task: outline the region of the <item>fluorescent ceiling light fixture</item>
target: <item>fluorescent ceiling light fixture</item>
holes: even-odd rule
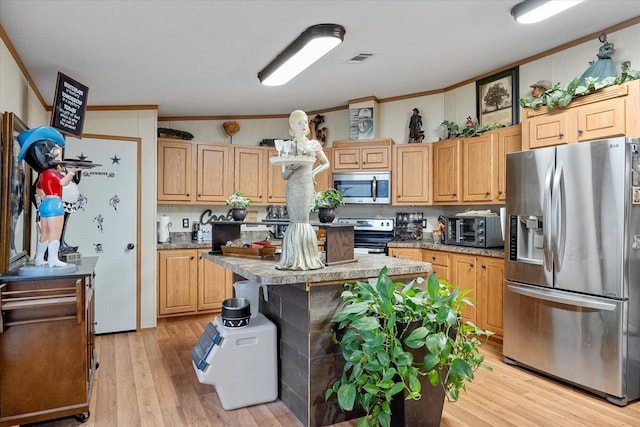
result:
[[[318,24],[308,28],[296,39],[288,46],[270,63],[262,70],[258,73],[258,77],[261,83],[268,86],[277,86],[285,84],[335,47],[343,41],[346,32],[343,26],[335,24]]]
[[[539,22],[561,12],[582,2],[583,0],[564,1],[534,0],[526,0],[514,6],[511,10],[511,14],[518,23],[527,24]]]

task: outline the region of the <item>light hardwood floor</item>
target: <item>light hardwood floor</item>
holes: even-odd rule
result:
[[[71,418],[36,424],[38,426],[67,427],[131,427],[138,426],[161,427],[201,426],[250,427],[298,427],[302,424],[279,401],[226,412],[220,405],[213,387],[199,383],[192,367],[190,353],[210,317],[162,320],[155,330],[99,336],[97,340],[98,359],[100,364],[95,381],[91,404],[91,414],[87,423],[81,424]],[[446,403],[441,426],[640,426],[640,401],[621,408],[575,388],[506,364],[502,361],[501,344],[489,343],[482,348],[487,361],[493,368],[492,372],[479,370],[473,383],[469,384],[457,403]],[[356,422],[337,423],[334,427],[354,427]]]

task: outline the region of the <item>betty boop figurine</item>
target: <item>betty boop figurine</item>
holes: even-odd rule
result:
[[[55,162],[62,160],[62,149],[65,145],[64,137],[55,128],[44,126],[25,131],[18,136],[18,142],[21,148],[18,157],[18,161],[25,160],[28,165],[39,174],[38,179],[39,183],[38,190],[42,199],[38,209],[40,220],[39,235],[34,262],[36,266],[45,266],[44,256],[48,248],[48,257],[47,261],[49,267],[63,267],[67,264],[59,260],[58,253],[64,218],[64,207],[61,199],[62,193],[62,187],[70,183],[78,169],[74,168],[69,169],[65,175]]]

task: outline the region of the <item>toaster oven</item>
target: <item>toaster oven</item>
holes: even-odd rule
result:
[[[445,218],[445,243],[453,245],[486,248],[497,247],[502,247],[504,243],[502,236],[500,216],[454,216]]]

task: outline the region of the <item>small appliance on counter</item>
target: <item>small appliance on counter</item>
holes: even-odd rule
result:
[[[166,243],[170,242],[170,230],[169,230],[172,225],[170,221],[170,217],[166,215],[162,215],[157,222],[157,239],[158,243]]]
[[[501,220],[499,215],[475,215],[467,213],[445,218],[445,243],[451,245],[475,247],[482,248],[503,247],[504,243],[502,236]]]

